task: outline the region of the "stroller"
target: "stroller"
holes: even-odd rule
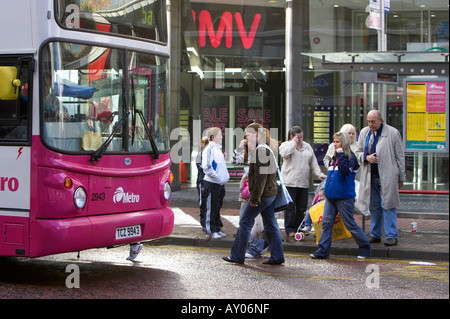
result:
[[[296,241],[300,241],[304,240],[305,236],[305,234],[301,229],[305,226],[305,222],[307,217],[309,214],[309,209],[306,213],[305,211],[305,216],[303,220],[300,224],[298,228],[294,237]],[[323,189],[324,189],[326,180],[323,180],[317,187],[315,192],[314,195],[312,203],[310,207],[311,208],[312,207],[320,201],[319,198],[319,191]]]

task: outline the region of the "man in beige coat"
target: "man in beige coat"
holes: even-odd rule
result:
[[[387,247],[396,245],[398,241],[397,220],[397,213],[396,209],[400,203],[399,194],[398,190],[402,187],[406,177],[405,168],[405,161],[402,138],[398,130],[384,123],[379,111],[373,110],[367,114],[368,126],[361,130],[357,148],[355,153],[360,164],[360,184],[358,200],[361,204],[369,206],[371,217],[371,233],[369,241],[373,243],[381,241],[383,222],[386,239],[384,243]]]

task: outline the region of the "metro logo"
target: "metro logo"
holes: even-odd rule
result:
[[[116,203],[122,202],[123,203],[138,203],[140,199],[140,196],[133,193],[130,194],[123,191],[125,190],[121,187],[118,187],[115,192],[113,198],[113,202]]]
[[[10,178],[6,177],[0,177],[0,191],[4,191],[8,190],[12,192],[16,192],[17,191],[19,187],[19,183],[18,179],[14,177]]]
[[[203,9],[199,14],[198,32],[199,36],[199,43],[200,47],[206,47],[206,35],[207,33],[212,47],[217,49],[220,45],[225,32],[225,44],[226,48],[231,48],[232,44],[232,35],[233,15],[228,11],[223,12],[220,18],[219,24],[216,32],[213,25],[211,16],[209,12]],[[252,23],[249,33],[247,34],[242,17],[241,13],[235,12],[234,17],[242,44],[245,49],[249,49],[252,47],[261,18],[261,14],[255,14]],[[196,15],[195,11],[192,11],[194,22],[196,21]]]

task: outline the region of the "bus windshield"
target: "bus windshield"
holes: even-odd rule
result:
[[[106,33],[167,43],[167,20],[166,22],[165,0],[132,0],[110,1],[74,0],[57,0],[56,19],[62,28],[75,29],[80,29],[86,31]]]
[[[44,46],[41,52],[41,88],[42,139],[47,146],[60,152],[90,153],[99,150],[103,153],[156,153],[168,151],[166,94],[167,90],[167,58],[145,53],[112,48],[64,42],[51,42]]]

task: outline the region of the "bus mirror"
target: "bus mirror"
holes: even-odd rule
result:
[[[17,100],[19,92],[18,88],[21,84],[20,80],[16,78],[17,74],[17,67],[13,66],[0,66],[0,100]]]

